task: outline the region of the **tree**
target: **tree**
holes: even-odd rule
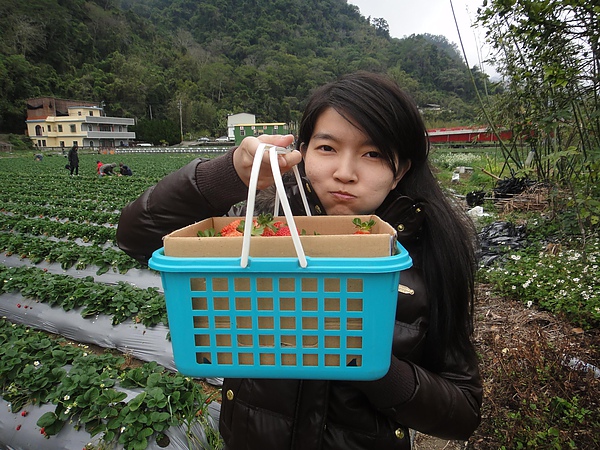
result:
[[[504,149],[508,167],[525,175],[535,175],[570,193],[570,198],[555,198],[562,217],[576,218],[570,222],[576,224],[584,237],[588,228],[597,228],[600,221],[598,174],[600,167],[600,30],[597,4],[584,0],[491,0],[480,10],[478,19],[487,29],[488,40],[497,51],[496,66],[504,78],[506,93],[500,96],[493,112],[493,122],[513,130],[514,141]],[[533,169],[525,166],[526,156],[531,152],[535,155]]]
[[[130,129],[136,133],[136,137],[138,140],[150,142],[154,145],[159,145],[163,142],[173,145],[179,143],[181,140],[179,123],[169,120],[153,120],[141,119]]]

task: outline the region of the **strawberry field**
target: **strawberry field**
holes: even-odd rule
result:
[[[23,449],[35,447],[60,449],[219,448],[220,442],[216,428],[218,405],[215,400],[218,389],[198,380],[192,380],[175,373],[169,336],[165,305],[159,274],[143,267],[119,250],[115,241],[116,228],[121,208],[163,177],[200,155],[189,153],[168,154],[80,155],[80,176],[69,176],[63,155],[45,155],[41,162],[28,155],[0,158],[0,257],[0,316],[0,448]],[[97,159],[130,165],[135,176],[96,176]],[[220,380],[207,380],[218,386]]]
[[[176,374],[159,274],[138,264],[117,248],[114,238],[121,208],[163,177],[202,154],[174,153],[102,155],[80,154],[80,176],[69,176],[64,155],[48,155],[36,162],[33,154],[0,156],[0,280],[0,449],[22,450],[34,448],[71,449],[217,449],[222,447],[217,431],[219,380],[193,380]],[[562,233],[558,233],[545,202],[538,213],[539,197],[526,192],[507,202],[486,201],[484,209],[490,215],[479,218],[479,228],[508,221],[528,228],[528,246],[521,248],[502,241],[499,263],[482,268],[479,273],[475,340],[481,357],[485,396],[482,423],[468,444],[468,448],[596,448],[598,441],[599,338],[600,309],[597,276],[600,241],[595,234],[582,243],[563,230],[571,215],[561,210]],[[477,173],[456,183],[450,181],[451,167],[468,165],[488,168],[488,158],[442,153],[436,155],[440,182],[458,193],[491,188],[489,178]],[[97,177],[96,160],[128,164],[135,174],[130,177]],[[419,438],[417,449],[449,447],[447,442],[427,448]],[[452,161],[443,165],[443,157],[453,157]],[[529,206],[522,213],[518,202]],[[451,448],[465,448],[464,441]]]

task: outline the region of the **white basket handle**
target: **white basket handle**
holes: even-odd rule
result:
[[[307,267],[307,261],[299,236],[283,183],[278,163],[278,153],[289,151],[283,148],[261,143],[257,149],[255,154],[250,177],[243,238],[241,258],[241,267],[245,268],[248,264],[250,245],[250,239],[253,222],[258,177],[263,156],[266,150],[269,152],[271,168],[276,188],[276,215],[278,215],[278,207],[280,201],[286,219],[298,258],[300,266],[303,268]],[[308,215],[310,215],[310,211],[298,169],[295,165],[293,170],[296,177],[305,209]]]

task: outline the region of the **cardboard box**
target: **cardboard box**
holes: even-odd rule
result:
[[[386,222],[374,215],[350,216],[295,216],[294,219],[300,234],[300,238],[305,254],[312,257],[383,257],[392,255],[395,245],[396,231]],[[242,249],[242,237],[198,237],[198,231],[212,229],[217,231],[237,218],[233,217],[213,217],[175,231],[164,237],[164,252],[166,256],[177,257],[240,257]],[[297,256],[291,237],[272,236],[268,237],[252,236],[249,255],[253,257],[292,257]],[[352,222],[357,216],[363,221],[374,220],[375,224],[370,234],[354,234],[357,228]],[[285,217],[278,217],[274,219],[286,222]]]

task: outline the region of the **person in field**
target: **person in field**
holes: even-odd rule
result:
[[[398,230],[398,238],[413,258],[413,267],[402,272],[389,370],[381,379],[370,381],[263,379],[224,379],[219,429],[227,450],[249,449],[264,450],[367,450],[410,449],[412,429],[444,439],[467,440],[481,421],[482,383],[472,339],[476,235],[471,222],[443,193],[428,164],[429,145],[425,125],[415,103],[393,80],[381,75],[358,71],[314,90],[305,108],[295,144],[293,135],[248,137],[223,156],[210,160],[198,159],[164,178],[123,209],[117,231],[118,245],[126,252],[144,263],[162,244],[162,237],[179,228],[212,216],[243,216],[237,204],[247,198],[251,167],[257,149],[261,142],[283,147],[294,145],[296,150],[277,156],[286,181],[293,166],[298,165],[307,189],[312,215],[349,215],[376,214]],[[257,203],[267,212],[273,211],[272,174],[267,154],[259,178]],[[288,195],[295,215],[307,214],[290,182]]]

